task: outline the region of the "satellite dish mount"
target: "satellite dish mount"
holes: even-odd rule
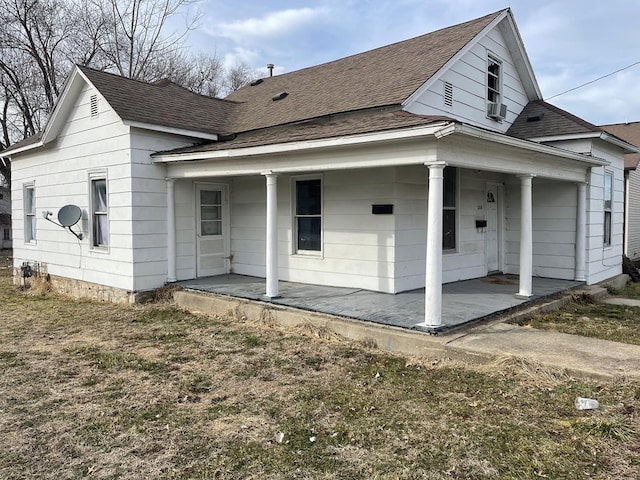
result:
[[[43,214],[44,219],[68,230],[81,241],[83,238],[83,234],[74,232],[71,227],[79,221],[82,215],[82,210],[78,206],[70,204],[71,205],[66,205],[59,210],[58,215],[58,222],[54,221],[49,218],[53,213],[45,210]]]

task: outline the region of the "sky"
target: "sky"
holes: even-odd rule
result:
[[[204,51],[214,50],[227,67],[241,60],[261,74],[268,75],[266,64],[275,64],[274,75],[280,74],[319,64],[417,36],[510,7],[513,13],[544,99],[594,124],[604,124],[640,121],[640,64],[576,90],[554,98],[550,97],[640,61],[640,2],[636,0],[512,0],[508,2],[495,0],[200,0],[197,4],[202,16],[197,28],[189,37],[189,48]]]

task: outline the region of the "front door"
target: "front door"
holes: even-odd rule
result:
[[[227,189],[225,185],[203,184],[196,184],[196,224],[197,273],[198,277],[218,275],[228,273],[229,243],[227,211]]]
[[[502,271],[502,209],[502,185],[497,183],[488,183],[486,189],[486,213],[487,217],[486,246],[487,269],[488,273]]]

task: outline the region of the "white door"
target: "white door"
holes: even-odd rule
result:
[[[495,183],[488,183],[486,187],[486,214],[487,218],[486,237],[486,246],[487,272],[493,272],[502,271],[502,209],[502,185]]]
[[[227,212],[227,190],[225,185],[196,184],[196,224],[197,273],[198,277],[218,275],[228,273],[229,242]]]

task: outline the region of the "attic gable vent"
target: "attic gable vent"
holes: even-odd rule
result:
[[[288,92],[282,92],[278,94],[277,94],[272,97],[272,101],[278,101],[283,99],[288,96]]]
[[[544,116],[544,112],[540,112],[540,113],[528,116],[526,120],[528,122],[536,122],[542,120],[542,119]]]
[[[444,82],[444,105],[450,107],[454,106],[453,105],[453,85],[449,82]]]
[[[98,116],[98,99],[97,95],[91,95],[90,100],[90,115],[92,119],[97,118]]]

